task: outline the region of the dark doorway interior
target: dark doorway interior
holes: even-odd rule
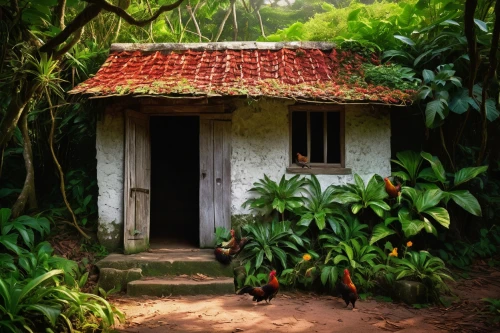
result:
[[[199,247],[199,116],[158,116],[150,118],[151,150],[151,211],[150,240],[152,248],[165,247]]]

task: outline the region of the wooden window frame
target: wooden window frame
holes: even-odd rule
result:
[[[289,165],[287,168],[287,173],[310,174],[322,174],[345,175],[351,174],[351,168],[345,168],[345,107],[341,105],[312,105],[306,104],[304,105],[297,105],[289,106]],[[324,142],[324,160],[327,161],[327,120],[326,122],[327,113],[332,112],[340,112],[340,163],[308,163],[312,168],[303,168],[295,163],[294,158],[294,152],[292,150],[292,113],[297,111],[307,112],[307,143],[308,159],[310,159],[311,146],[310,123],[310,112],[323,112],[324,116]]]

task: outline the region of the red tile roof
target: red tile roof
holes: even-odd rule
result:
[[[157,96],[188,95],[225,96],[265,96],[283,98],[347,102],[352,101],[368,101],[392,104],[411,102],[414,91],[403,91],[383,86],[376,86],[368,84],[357,84],[353,77],[363,77],[361,65],[365,62],[378,63],[378,59],[373,56],[369,59],[350,51],[336,50],[332,44],[304,42],[286,43],[266,43],[245,42],[241,43],[173,44],[113,44],[110,55],[96,74],[70,91],[71,94],[88,94],[96,96],[141,95]]]

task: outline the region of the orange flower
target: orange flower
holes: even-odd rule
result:
[[[306,253],[306,254],[303,255],[303,259],[304,261],[308,261],[312,258],[311,255],[310,255]]]
[[[392,252],[389,254],[389,256],[398,257],[398,253],[397,249],[398,250],[397,248],[393,248]]]
[[[408,246],[406,247],[410,247],[414,244],[410,241],[408,241],[406,245]]]

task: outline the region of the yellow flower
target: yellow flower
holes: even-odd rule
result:
[[[398,253],[397,249],[398,250],[397,248],[393,248],[392,252],[389,254],[389,256],[398,257]]]
[[[407,242],[407,247],[410,247],[414,244],[410,241]]]
[[[303,259],[304,261],[308,261],[312,258],[311,255],[310,255],[306,253],[306,254],[303,255]]]

